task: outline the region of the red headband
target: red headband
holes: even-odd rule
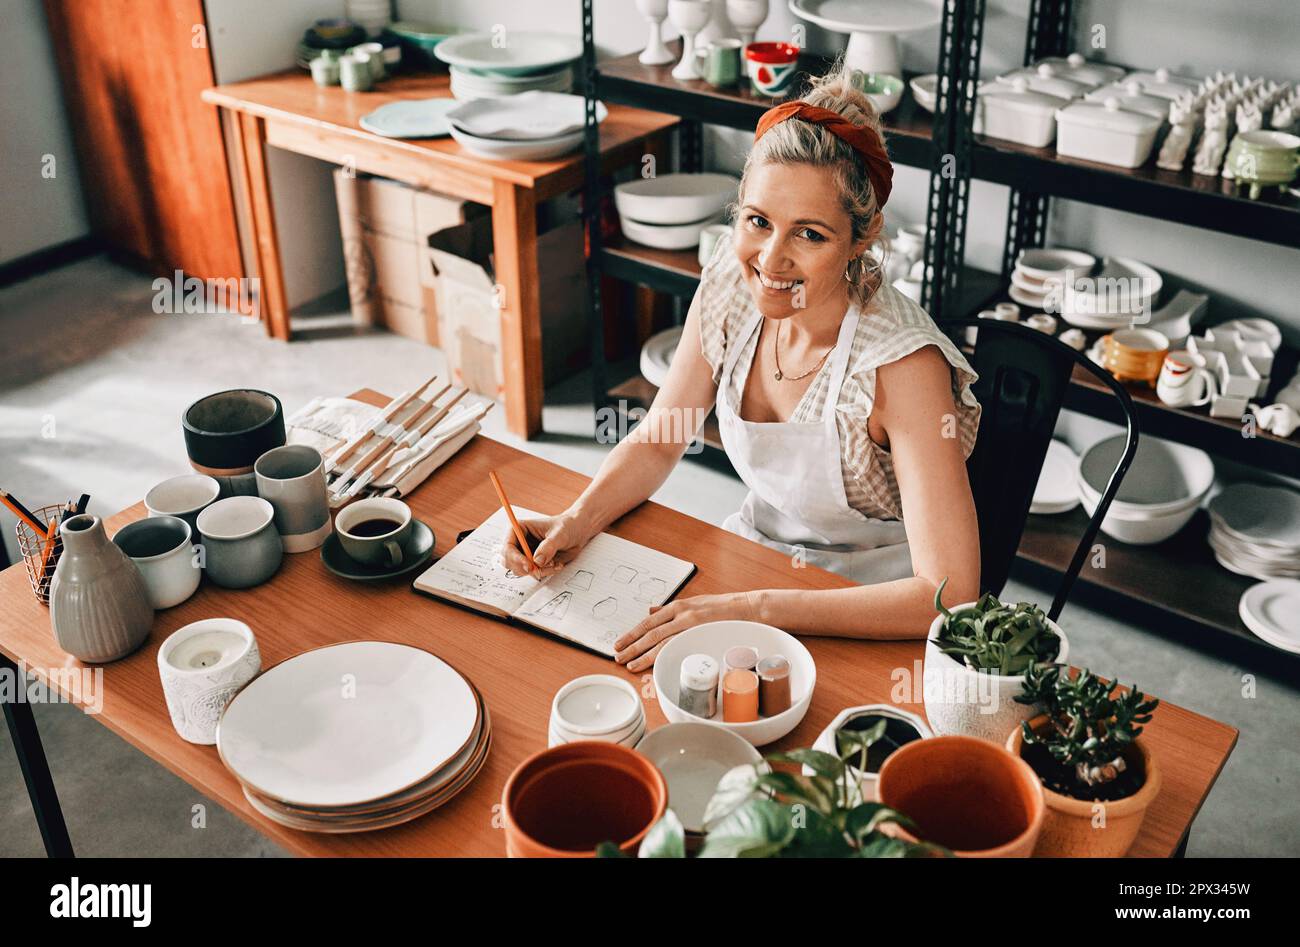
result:
[[[869,128],[855,125],[837,112],[800,101],[792,101],[774,107],[763,114],[758,123],[755,135],[756,142],[772,127],[790,118],[797,118],[823,127],[855,150],[862,158],[879,207],[883,208],[891,192],[893,169],[880,136]]]

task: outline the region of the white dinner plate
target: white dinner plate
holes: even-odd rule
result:
[[[1079,494],[1076,482],[1079,458],[1064,442],[1054,439],[1049,444],[1030,507],[1030,513],[1041,514],[1057,514],[1067,512],[1079,504]]]
[[[450,98],[433,98],[424,100],[408,100],[389,103],[362,117],[359,122],[362,128],[376,134],[394,138],[427,138],[447,136],[450,132],[446,118],[447,113],[461,104]]]
[[[440,60],[454,66],[516,76],[547,70],[579,58],[582,54],[582,42],[579,36],[558,33],[506,30],[499,33],[495,32],[462,34],[445,39],[435,47],[434,54]]]
[[[495,160],[539,161],[558,157],[573,151],[581,146],[585,132],[581,130],[558,137],[533,141],[511,141],[478,137],[461,130],[453,124],[450,130],[453,139],[472,154]]]
[[[1275,646],[1293,653],[1300,653],[1300,579],[1275,579],[1252,586],[1244,593],[1239,604],[1239,614],[1247,628],[1263,640]]]
[[[683,328],[678,326],[667,329],[652,336],[642,348],[640,359],[640,369],[643,376],[657,387],[662,387],[667,378],[673,356],[679,343]]]
[[[261,794],[294,805],[314,808],[358,805],[392,796],[430,777],[458,755],[473,738],[480,710],[473,689],[459,672],[426,650],[389,642],[363,641],[326,646],[289,658],[253,680],[228,705],[217,727],[217,746],[221,759],[237,778]]]
[[[738,196],[739,178],[726,174],[707,172],[703,173],[667,173],[648,178],[637,178],[616,186],[614,192],[615,206],[621,218],[656,225],[676,225],[692,223],[708,218],[721,211]]]
[[[532,91],[499,98],[483,98],[470,102],[458,103],[447,114],[447,120],[461,130],[476,137],[510,141],[535,141],[553,139],[583,130],[585,122],[585,101],[582,96],[540,91]],[[597,102],[595,117],[598,124],[606,118],[607,111],[603,103]]]

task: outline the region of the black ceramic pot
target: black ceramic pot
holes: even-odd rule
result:
[[[215,477],[222,482],[223,495],[247,492],[239,486],[246,481],[253,483],[253,465],[264,452],[286,444],[286,433],[281,403],[274,395],[256,389],[232,389],[200,398],[186,409],[182,419],[188,457],[195,471]]]

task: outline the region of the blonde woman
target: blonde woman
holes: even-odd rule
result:
[[[893,175],[874,108],[841,70],[817,83],[804,100],[772,108],[760,121],[740,185],[734,244],[722,243],[705,268],[665,383],[642,424],[610,453],[592,483],[564,513],[522,523],[539,543],[533,556],[541,576],[555,571],[589,540],[660,487],[685,450],[681,418],[702,417],[715,407],[727,456],[751,492],[725,528],[854,580],[858,586],[833,590],[772,589],[680,598],[661,607],[616,643],[616,660],[636,672],[650,666],[666,638],[697,624],[720,619],[752,619],[798,633],[880,639],[923,637],[933,617],[936,588],[946,578],[945,603],[975,600],[979,587],[979,532],[965,465],[977,432],[980,408],[969,387],[978,376],[923,310],[887,284],[869,248],[879,239]],[[503,552],[508,567],[523,574],[528,567],[513,537]]]

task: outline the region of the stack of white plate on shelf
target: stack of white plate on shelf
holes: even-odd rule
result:
[[[532,91],[567,92],[573,87],[571,63],[582,55],[581,40],[574,36],[555,33],[510,30],[503,33],[473,33],[450,37],[435,46],[434,56],[449,64],[452,95],[459,100],[506,96]]]
[[[1079,488],[1076,482],[1080,459],[1065,442],[1053,439],[1049,444],[1032,500],[1029,512],[1033,514],[1058,514],[1068,512],[1080,503]]]
[[[680,250],[699,245],[701,231],[707,226],[724,220],[726,206],[736,199],[739,182],[734,176],[715,173],[674,173],[633,180],[616,186],[614,195],[623,233],[631,240],[657,249]]]
[[[1137,545],[1157,544],[1177,534],[1191,519],[1214,483],[1214,465],[1208,454],[1196,448],[1144,436],[1139,442],[1137,450],[1101,525],[1102,531],[1119,541]],[[1100,440],[1081,455],[1078,471],[1079,496],[1089,516],[1093,515],[1124,449],[1126,436],[1122,434]]]
[[[1218,562],[1230,571],[1261,579],[1284,578],[1300,578],[1300,493],[1286,487],[1247,483],[1229,485],[1207,504],[1212,522],[1208,540]]]
[[[679,343],[683,327],[676,326],[653,335],[642,347],[640,358],[640,370],[643,377],[657,387],[662,387],[667,378],[673,356]]]
[[[1254,585],[1245,592],[1239,602],[1239,614],[1246,627],[1264,641],[1289,652],[1300,653],[1300,580],[1286,578],[1271,580]]]
[[[259,814],[289,828],[322,833],[353,833],[385,828],[414,819],[443,805],[469,785],[483,767],[491,746],[491,722],[481,695],[459,672],[429,652],[405,645],[372,640],[327,646],[295,656],[266,671],[236,695],[223,714],[218,727],[217,748],[223,762],[239,780],[248,801]]]
[[[486,98],[462,103],[445,114],[452,137],[468,151],[481,157],[504,160],[536,161],[557,157],[579,148],[584,138],[585,103],[582,96],[537,91],[504,98]],[[603,121],[607,113],[603,103],[596,104],[596,121]]]
[[[1159,297],[1163,281],[1158,272],[1137,260],[1115,257],[1104,258],[1098,268],[1096,258],[1080,251],[1055,248],[1051,249],[1028,249],[1022,252],[1012,273],[1010,297],[1023,306],[1060,316],[1066,322],[1082,328],[1108,331],[1147,321]]]

